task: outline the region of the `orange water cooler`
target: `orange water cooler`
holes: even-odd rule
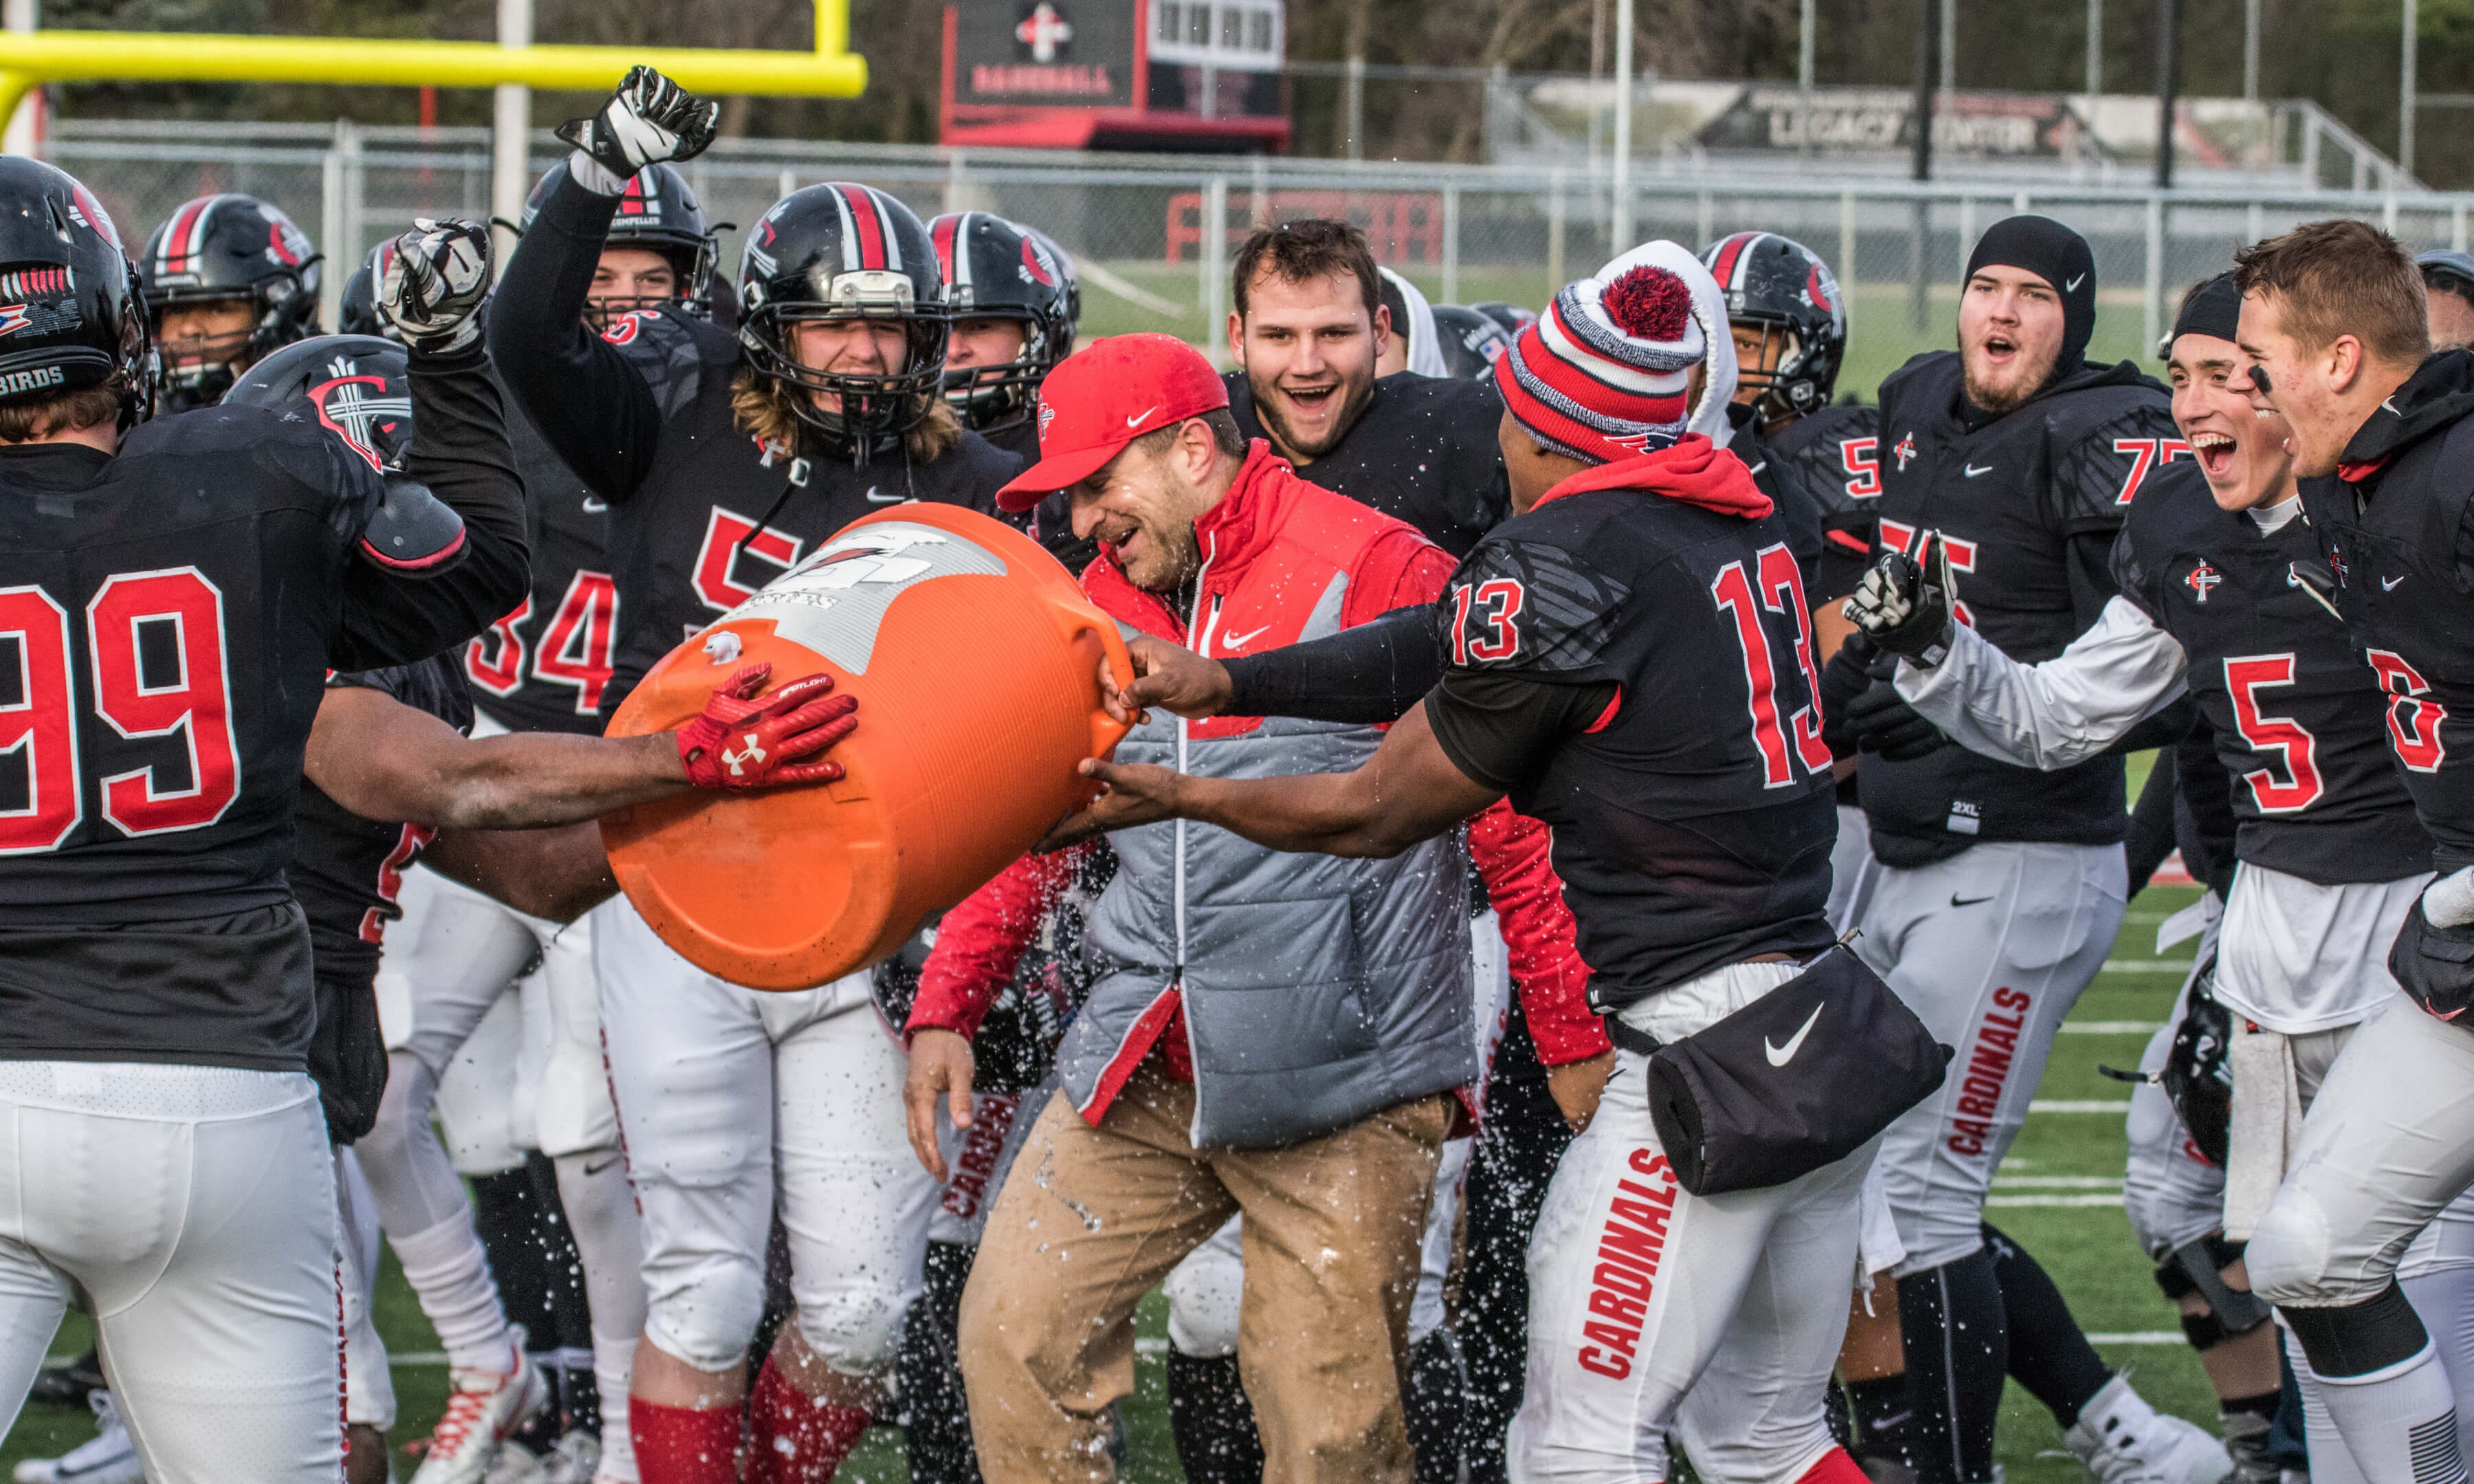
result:
[[[830,754],[847,769],[842,780],[741,795],[697,792],[605,815],[602,832],[617,881],[650,925],[683,956],[719,978],[760,990],[793,991],[822,984],[888,957],[929,915],[950,907],[1020,856],[1056,819],[1091,795],[1076,763],[1110,753],[1124,730],[1102,710],[1095,671],[1104,657],[1124,684],[1132,668],[1114,623],[1090,604],[1071,575],[1032,540],[997,520],[953,505],[905,504],[867,515],[657,664],[616,714],[612,736],[672,730],[699,714],[714,687],[746,662],[770,661],[769,689],[820,670],[860,702],[858,730]]]

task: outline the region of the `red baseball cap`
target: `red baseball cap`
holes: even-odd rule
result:
[[[1038,416],[1039,460],[996,492],[998,507],[1012,512],[1031,510],[1050,493],[1069,488],[1098,470],[1137,437],[1230,404],[1225,385],[1202,354],[1180,339],[1161,333],[1138,333],[1098,339],[1058,364],[1040,384]]]

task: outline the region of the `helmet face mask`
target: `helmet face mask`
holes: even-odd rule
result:
[[[669,264],[675,279],[670,295],[602,295],[590,298],[582,315],[594,333],[604,333],[627,313],[665,309],[709,319],[705,291],[718,266],[718,236],[684,175],[668,163],[654,163],[628,180],[603,242],[605,250],[634,248],[656,252]],[[529,228],[546,199],[569,175],[563,158],[536,182],[519,218],[518,235]]]
[[[928,418],[940,394],[952,316],[926,227],[897,199],[866,185],[837,182],[802,188],[777,202],[747,236],[739,279],[740,337],[750,370],[772,384],[798,419],[861,464],[885,439],[899,437]],[[901,367],[869,372],[806,365],[798,348],[800,323],[856,320],[896,323],[903,330],[906,354]]]
[[[317,334],[322,259],[307,237],[279,207],[246,195],[223,194],[197,198],[180,207],[151,237],[137,263],[149,323],[158,336],[165,312],[185,305],[238,301],[248,306],[250,327],[185,349],[178,361],[166,355],[158,364],[155,384],[168,407],[206,406],[230,387],[237,371],[281,347]]]
[[[1828,264],[1805,246],[1774,233],[1746,231],[1719,240],[1700,254],[1725,295],[1731,324],[1759,327],[1765,361],[1773,345],[1780,347],[1775,365],[1764,372],[1739,356],[1739,389],[1753,391],[1752,406],[1762,420],[1769,421],[1811,412],[1829,404],[1845,353],[1848,334],[1844,297]]]
[[[982,211],[940,215],[927,226],[935,248],[945,296],[954,321],[1008,320],[1022,324],[1024,345],[1011,360],[946,371],[943,382],[945,398],[969,427],[984,430],[1007,424],[1030,415],[1038,384],[1074,347],[1080,309],[1079,278],[1069,255],[1042,232]]]

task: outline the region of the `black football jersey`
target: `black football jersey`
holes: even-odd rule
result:
[[[2360,658],[2339,614],[2314,586],[2320,553],[2317,535],[2300,518],[2265,534],[2247,513],[2219,509],[2196,465],[2185,460],[2151,476],[2117,541],[2115,564],[2122,594],[2181,643],[2188,657],[2187,678],[2233,786],[2239,858],[2322,884],[2394,880],[2431,869],[2431,852],[2383,730],[2378,679]]]
[[[1802,415],[1759,443],[1760,458],[1767,467],[1756,472],[1765,491],[1783,505],[1793,498],[1811,511],[1821,556],[1807,573],[1807,597],[1814,605],[1850,594],[1860,578],[1874,545],[1880,497],[1879,408],[1843,403]]]
[[[329,667],[409,661],[457,646],[521,589],[521,525],[499,531],[479,503],[465,504],[467,559],[417,580],[380,569],[360,544],[387,492],[376,463],[314,419],[288,410],[221,405],[157,419],[128,433],[115,456],[67,443],[0,447],[0,1057],[76,1057],[298,1069],[311,1021],[306,935],[286,881],[303,749]],[[415,371],[413,472],[443,491],[469,476],[492,485],[516,515],[495,396],[477,401]]]
[[[1376,381],[1366,409],[1330,451],[1296,470],[1301,478],[1409,523],[1456,558],[1467,555],[1482,536],[1511,515],[1509,482],[1495,439],[1504,405],[1492,381],[1425,377],[1402,371]],[[1244,371],[1226,373],[1232,414],[1247,439],[1266,438]]]
[[[2338,604],[2387,704],[2381,710],[2389,742],[2443,874],[2474,865],[2474,357],[2453,350],[2433,356],[2357,433],[2337,474],[2302,481],[2303,503],[2338,586]]]
[[[1444,596],[1452,670],[1566,683],[1615,682],[1613,712],[1585,733],[1566,737],[1508,793],[1514,808],[1552,827],[1551,858],[1576,920],[1578,948],[1591,969],[1591,1004],[1610,1011],[1724,965],[1765,953],[1812,954],[1831,942],[1824,916],[1835,823],[1829,751],[1821,738],[1810,621],[1784,523],[1777,513],[1755,522],[1639,491],[1613,490],[1563,494],[1500,526],[1462,562]]]
[[[402,916],[397,899],[402,876],[437,831],[422,825],[373,821],[348,811],[313,782],[303,778],[289,881],[307,917],[320,973],[342,969],[375,976],[386,923]],[[413,664],[330,675],[327,687],[375,690],[469,733],[473,718],[473,706],[457,656],[446,655]]]
[[[2169,393],[2130,364],[2082,368],[2006,415],[1986,420],[1963,407],[1959,354],[1944,350],[1915,357],[1882,384],[1879,417],[1880,541],[1912,553],[1923,532],[1938,531],[1948,544],[1954,582],[1953,613],[2012,658],[2031,664],[2056,656],[2096,620],[2112,592],[2108,547],[2143,485],[2160,465],[2189,452],[2170,416]],[[1859,795],[1880,860],[1912,868],[1990,840],[2109,844],[2123,839],[2126,821],[2122,761],[2111,754],[2050,773],[2018,767],[1950,745],[1907,762],[1868,754],[1858,770]]]
[[[970,432],[943,458],[914,468],[896,452],[880,456],[861,469],[763,443],[735,425],[730,392],[740,365],[736,339],[708,323],[656,309],[624,316],[603,337],[643,381],[664,416],[658,445],[640,486],[600,491],[612,508],[610,549],[621,619],[616,676],[603,696],[606,716],[661,658],[786,571],[844,526],[875,510],[912,499],[961,505],[994,515],[994,491],[1020,470],[1020,463]]]
[[[531,526],[532,584],[526,600],[464,647],[463,668],[476,703],[509,730],[600,734],[602,703],[615,671],[620,613],[608,554],[610,506],[570,470],[519,408],[508,419],[511,443],[527,491]]]

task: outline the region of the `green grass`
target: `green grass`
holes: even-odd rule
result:
[[[1893,284],[1858,284],[1850,292],[1851,351],[1838,382],[1838,394],[1871,401],[1880,381],[1916,353],[1955,345],[1956,285],[1935,285],[1928,307],[1929,327],[1921,331],[1912,328],[1906,287]],[[1102,266],[1129,284],[1180,306],[1180,314],[1161,314],[1112,294],[1086,279],[1083,288],[1082,338],[1146,331],[1172,333],[1201,345],[1205,341],[1197,268],[1145,260],[1109,262]],[[1539,307],[1551,293],[1542,269],[1470,268],[1459,275],[1459,302],[1499,300]],[[2162,370],[2141,347],[2144,316],[2134,295],[2126,301],[2101,303],[2087,355],[2093,360],[2139,359],[2159,375]],[[1421,271],[1408,275],[1432,299],[1443,300],[1442,275]],[[1217,353],[1224,334],[1214,329],[1208,347]]]
[[[2093,1333],[2172,1330],[2176,1323],[2118,1208],[2002,1208],[1991,1217],[2042,1261],[2070,1299],[2083,1326]],[[2004,1170],[2012,1174],[2121,1178],[2125,1151],[2122,1118],[2112,1114],[2039,1114],[2031,1117]],[[2111,1364],[2135,1368],[2137,1386],[2153,1403],[2214,1428],[2214,1399],[2191,1352],[2179,1346],[2099,1346]],[[2074,1461],[2059,1454],[2060,1437],[2049,1414],[2014,1385],[2009,1390],[2000,1443],[2001,1458],[2013,1484],[2073,1484],[2083,1476]],[[2135,1065],[2145,1034],[2065,1035],[2057,1041],[2039,1094],[2040,1098],[2122,1100],[2126,1089],[2098,1075],[2096,1065]],[[1133,1431],[1127,1477],[1144,1484],[1180,1480],[1168,1430],[1163,1362],[1149,1354],[1137,1360],[1138,1390],[1128,1410]],[[2159,1021],[2167,1014],[2180,977],[2172,973],[2106,973],[2085,994],[2072,1017],[2078,1021]],[[30,1406],[0,1447],[0,1469],[26,1457],[56,1455],[92,1434],[85,1411]],[[377,1320],[383,1338],[398,1352],[435,1352],[437,1343],[390,1257],[381,1275]],[[402,1414],[393,1442],[424,1436],[444,1404],[445,1371],[435,1366],[399,1366],[395,1376]],[[2156,922],[2195,898],[2192,889],[2154,888],[2136,900],[2114,955],[2117,959],[2153,959]],[[877,1428],[841,1475],[849,1484],[893,1484],[909,1476],[898,1431]],[[1138,1318],[1144,1336],[1165,1336],[1165,1301],[1153,1293]],[[51,1347],[57,1354],[85,1348],[85,1320],[73,1316]],[[2147,759],[2134,759],[2133,794]],[[399,1476],[409,1476],[409,1461],[399,1458]]]

